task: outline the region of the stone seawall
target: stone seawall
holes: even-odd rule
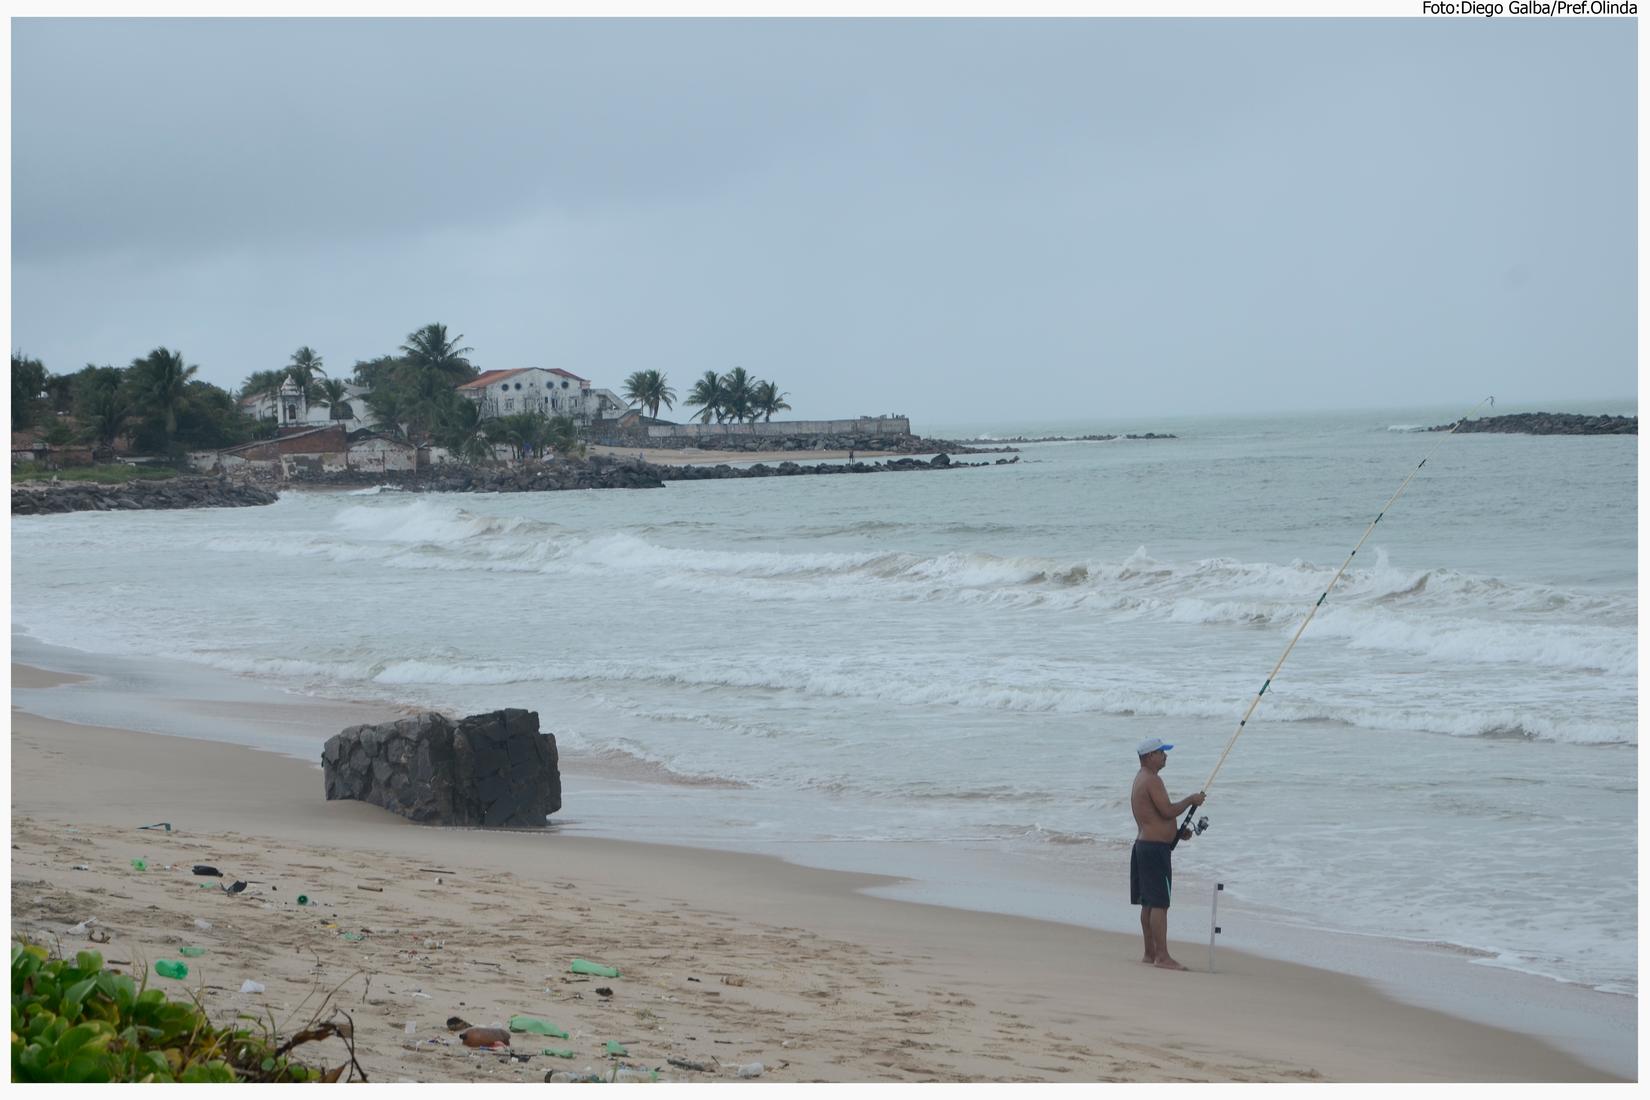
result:
[[[24,483],[12,486],[11,509],[14,515],[48,514],[90,510],[103,511],[257,506],[274,503],[278,494],[256,486],[217,478],[179,478],[164,480],[139,480],[117,485],[83,482]]]

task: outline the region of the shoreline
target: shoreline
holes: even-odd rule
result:
[[[1356,1080],[1410,1079],[1611,1080],[1610,1075],[1530,1036],[1403,1004],[1357,978],[1222,948],[1220,972],[1169,976],[1139,967],[1137,936],[875,895],[903,885],[891,877],[807,867],[760,855],[567,834],[566,825],[538,833],[488,834],[484,847],[466,830],[430,830],[362,804],[324,802],[317,766],[238,745],[56,722],[14,711],[13,840],[36,834],[42,820],[119,848],[155,838],[130,832],[136,817],[176,804],[178,837],[222,847],[241,836],[289,860],[372,870],[387,857],[458,860],[520,881],[493,900],[523,914],[570,882],[594,923],[629,922],[641,900],[674,893],[698,924],[675,932],[676,956],[692,947],[708,957],[731,929],[740,946],[761,935],[752,922],[783,921],[786,933],[836,938],[831,959],[851,955],[889,985],[884,996],[913,996],[916,984],[939,982],[929,998],[890,1016],[848,1021],[879,1005],[871,998],[845,1017],[823,1011],[833,1000],[774,1002],[789,1032],[811,1033],[828,1018],[836,1031],[807,1040],[816,1049],[765,1045],[751,1057],[788,1062],[771,1080]],[[926,1031],[891,1062],[855,1053],[894,1026],[916,1028],[923,1021],[942,1021],[940,1037]],[[1011,1033],[1054,1034],[1077,1019],[1086,1024],[1059,1041],[1067,1055],[1038,1057],[1038,1044],[1011,1043],[995,1057],[985,1052]],[[667,1019],[681,995],[736,992],[678,976],[678,985],[655,988],[650,1019]],[[1234,1019],[1211,1012],[1186,1020],[1185,1004],[1218,995],[1253,1006]],[[14,932],[30,926],[21,916],[20,866],[46,867],[28,845],[14,853]],[[480,1072],[484,1061],[433,1044],[442,1074]],[[1330,1022],[1352,1018],[1369,1038],[1367,1049],[1350,1050]],[[432,1059],[388,1044],[382,1052],[414,1075]],[[692,1047],[691,1014],[676,1025],[657,1024],[679,1048]],[[783,949],[762,958],[751,974],[784,973],[792,961]],[[64,894],[87,873],[53,872],[41,881]],[[14,687],[48,686],[25,666],[14,666]],[[1202,951],[1176,937],[1176,953],[1196,969]],[[49,782],[75,759],[76,790]],[[340,968],[359,946],[329,942]],[[1429,1037],[1420,1049],[1383,1059],[1381,1051],[1409,1050],[1418,1032]],[[555,866],[540,866],[545,842],[556,844]],[[1182,937],[1196,928],[1195,912],[1173,928]],[[807,975],[816,984],[833,980],[828,966]],[[1161,1035],[1183,1028],[1185,1042],[1164,1043]],[[595,883],[633,898],[600,897]],[[337,890],[353,904],[378,899]],[[551,1059],[534,1058],[537,1080]],[[269,919],[296,916],[277,907]],[[707,1079],[675,1072],[671,1080]]]

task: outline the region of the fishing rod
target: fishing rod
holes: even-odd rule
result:
[[[1452,426],[1410,473],[1374,518],[1299,626],[1268,677],[1253,697],[1200,792],[1206,795],[1221,767],[1265,694],[1270,687],[1304,631],[1349,566],[1361,547],[1385,515],[1403,494],[1413,479],[1447,438],[1452,435],[1485,404],[1494,405],[1493,395],[1482,400]],[[1199,807],[1191,806],[1171,842],[1171,850],[1188,829],[1197,836],[1208,828],[1208,818],[1203,816],[1194,827],[1193,818]]]

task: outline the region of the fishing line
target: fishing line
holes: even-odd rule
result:
[[[1413,479],[1447,438],[1451,436],[1485,404],[1494,405],[1493,395],[1479,402],[1444,434],[1403,482],[1374,518],[1299,626],[1268,677],[1253,697],[1201,790],[1206,794],[1253,713],[1270,687],[1304,631],[1336,585],[1364,543],[1385,515],[1403,494]],[[1208,827],[1206,817],[1194,829],[1192,822],[1198,806],[1188,808],[1187,815],[1170,846],[1177,844],[1182,831],[1191,827],[1196,834]]]

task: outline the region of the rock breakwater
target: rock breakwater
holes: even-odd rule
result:
[[[1637,417],[1537,412],[1488,417],[1465,421],[1456,430],[1461,433],[1486,432],[1552,435],[1607,435],[1637,434]],[[1433,426],[1429,431],[1449,431],[1455,424]]]
[[[11,510],[14,515],[54,514],[81,511],[104,511],[258,506],[274,503],[278,495],[264,488],[217,478],[180,478],[164,480],[136,480],[122,484],[106,484],[89,482],[33,482],[14,485],[11,494]]]

